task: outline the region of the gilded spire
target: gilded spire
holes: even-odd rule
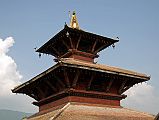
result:
[[[70,23],[70,27],[73,28],[79,29],[79,25],[77,19],[75,11],[73,11],[73,12]]]

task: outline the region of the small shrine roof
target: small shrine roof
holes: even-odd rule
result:
[[[81,39],[85,39],[84,40],[93,42],[97,40],[98,40],[98,41],[102,47],[99,47],[101,48],[96,51],[99,52],[109,46],[119,41],[119,40],[114,39],[95,34],[88,32],[78,29],[69,27],[66,24],[64,28],[65,29],[63,29],[53,37],[47,42],[38,49],[37,50],[36,52],[48,54],[50,54],[56,57],[57,57],[56,53],[51,52],[54,51],[53,49],[57,48],[53,45],[58,42],[59,42],[58,47],[60,47],[60,46],[63,42],[58,41],[60,40],[64,40],[64,42],[68,40],[65,39],[68,39],[68,34],[69,36],[69,37],[76,36],[76,38],[81,37]]]
[[[145,74],[140,73],[128,70],[123,69],[121,68],[115,67],[104,65],[92,63],[80,61],[75,60],[72,58],[63,58],[65,59],[61,59],[57,64],[45,71],[28,81],[14,88],[12,91],[15,92],[24,87],[38,80],[44,76],[52,72],[57,68],[61,66],[68,67],[84,69],[89,70],[101,72],[110,74],[125,76],[134,78],[139,79],[142,81],[140,82],[146,81],[150,79],[150,77]]]

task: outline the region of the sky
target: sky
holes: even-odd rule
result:
[[[55,64],[52,56],[43,55],[40,59],[34,49],[36,47],[38,48],[46,42],[57,33],[64,28],[65,21],[69,25],[69,11],[75,10],[77,15],[78,21],[81,29],[86,31],[95,33],[104,36],[114,38],[119,37],[119,41],[114,49],[110,47],[100,52],[100,56],[97,63],[115,66],[147,74],[151,76],[151,80],[145,83],[136,85],[125,93],[129,96],[122,101],[121,105],[125,107],[153,114],[157,114],[159,111],[159,53],[159,41],[158,37],[159,33],[159,0],[120,0],[121,1],[113,0],[87,0],[75,1],[71,0],[67,1],[63,0],[47,0],[43,1],[35,0],[26,0],[28,1],[16,0],[12,1],[6,0],[0,0],[0,91],[0,109],[8,109],[27,112],[37,112],[38,108],[32,105],[33,99],[25,95],[11,93],[11,91],[15,86],[27,81],[38,74]]]

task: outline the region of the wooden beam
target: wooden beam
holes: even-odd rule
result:
[[[81,71],[77,70],[75,77],[72,83],[72,87],[75,87],[79,78],[80,72]]]
[[[62,43],[66,46],[67,49],[71,49],[70,48],[67,43],[63,40],[62,39]]]
[[[119,94],[121,94],[125,85],[127,81],[126,79],[124,80],[123,81],[118,91]]]
[[[112,85],[114,81],[114,79],[110,78],[110,80],[108,86],[106,88],[106,92],[109,92]]]
[[[99,52],[104,46],[102,44],[102,46],[98,48],[98,49],[94,51],[95,54]]]
[[[52,48],[56,53],[59,57],[60,55],[60,54],[58,50],[56,48],[52,47]]]
[[[89,82],[87,86],[87,90],[90,90],[91,85],[93,80],[95,76],[95,75],[92,74],[92,75]]]
[[[109,45],[113,44],[113,43],[106,41],[105,43],[101,43],[102,45],[102,46],[98,48],[98,49],[94,51],[95,54],[102,49],[109,46]]]
[[[93,53],[96,46],[98,40],[95,40],[95,41],[91,50],[92,54]]]
[[[67,87],[70,88],[70,83],[68,75],[66,70],[64,68],[64,79],[66,82]]]
[[[72,50],[74,47],[73,46],[72,39],[69,37],[68,36],[70,43]]]
[[[58,77],[54,74],[53,76],[58,82],[62,87],[65,87],[65,85],[59,77]]]
[[[36,100],[38,100],[37,96],[34,94],[32,93],[27,95],[35,99]]]
[[[76,47],[77,50],[81,39],[81,35],[80,35],[77,42]]]
[[[39,100],[38,96],[30,89],[27,89],[26,91],[26,95],[27,95],[35,99],[35,100]]]
[[[39,98],[40,96],[40,100],[41,99],[45,98],[45,95],[43,91],[38,87],[36,87],[36,88],[40,94]]]
[[[125,92],[127,90],[133,86],[127,86],[123,89],[122,89],[121,93]]]
[[[59,91],[56,89],[58,88],[56,88],[52,85],[50,81],[47,80],[45,81],[48,86],[55,92]]]

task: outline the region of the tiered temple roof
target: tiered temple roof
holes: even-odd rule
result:
[[[29,120],[37,120],[35,119],[43,120],[50,119],[48,120],[78,119],[78,117],[82,117],[82,120],[86,120],[90,118],[92,120],[104,120],[110,118],[114,119],[114,115],[121,119],[134,118],[146,118],[148,120],[152,118],[148,115],[147,115],[122,108],[120,105],[120,100],[127,98],[123,93],[134,85],[139,83],[148,81],[150,77],[144,74],[116,67],[98,64],[94,62],[94,59],[98,57],[98,53],[104,49],[110,46],[119,41],[117,40],[87,32],[80,29],[77,20],[75,11],[72,16],[71,22],[69,28],[66,24],[64,28],[41,47],[36,52],[53,55],[55,59],[56,64],[50,68],[26,82],[16,87],[11,91],[14,93],[22,93],[27,95],[37,100],[33,104],[39,107],[39,112],[35,115],[29,118]],[[80,111],[81,114],[76,115]],[[134,116],[135,114],[141,117]],[[103,105],[105,107],[98,107]],[[84,109],[84,111],[80,110]],[[98,111],[98,113],[94,112]]]

